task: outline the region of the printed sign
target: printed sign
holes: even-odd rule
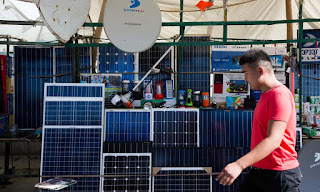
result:
[[[318,62],[316,63],[320,62],[320,50],[318,47],[318,42],[306,42],[302,44],[302,49],[301,53],[302,57],[302,62],[313,62],[311,63]],[[303,33],[303,39],[307,39],[320,38],[320,29],[313,29],[311,30],[304,30]]]

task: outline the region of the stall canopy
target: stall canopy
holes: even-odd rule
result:
[[[298,19],[299,0],[231,0],[227,0],[227,21],[254,21],[277,20],[286,20],[286,2],[291,1],[292,15],[292,19]],[[278,24],[276,25],[249,25],[245,26],[241,25],[228,26],[228,38],[239,39],[283,40],[287,39],[287,24]],[[43,25],[10,25],[0,24],[0,37],[8,36],[31,42],[53,42],[57,41],[56,37]],[[38,9],[34,3],[11,0],[1,0],[0,5],[0,20],[5,21],[42,21]],[[160,8],[162,16],[162,22],[180,22],[180,0],[156,0]],[[213,6],[206,11],[197,22],[206,21],[223,21],[224,17],[223,0],[215,0]],[[200,1],[196,0],[183,0],[183,22],[193,22],[199,16],[201,11],[195,5]],[[207,34],[214,38],[223,38],[223,26],[193,26],[187,34]],[[320,9],[318,9],[317,1],[313,0],[304,0],[303,9],[303,18],[319,18],[320,14]],[[89,14],[86,22],[99,22],[100,13],[104,0],[91,0],[91,5]],[[158,41],[163,40],[167,40],[179,33],[179,27],[166,26],[161,28],[161,32]],[[85,36],[93,36],[98,27],[83,27],[79,30],[78,34]],[[305,29],[319,28],[320,24],[315,22],[303,24]],[[298,23],[293,23],[293,37],[296,38],[297,34]],[[100,38],[108,43],[108,38],[102,29]],[[1,46],[0,53],[6,50],[5,46]],[[33,0],[24,0],[28,2]]]

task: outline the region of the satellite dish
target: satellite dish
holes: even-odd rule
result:
[[[320,188],[319,176],[320,170],[320,141],[312,141],[306,145],[299,151],[298,160],[300,164],[300,167],[303,178],[300,184],[300,191],[305,192],[318,192]]]
[[[159,36],[162,24],[162,20],[160,10],[157,4],[154,0],[108,0],[104,12],[104,28],[107,35],[110,40],[117,48],[126,52],[134,53],[135,52],[141,52],[150,48],[155,42]]]
[[[66,43],[71,37],[73,35],[82,27],[88,15],[90,7],[91,0],[71,0],[73,1],[65,0],[39,0],[37,6],[39,10],[40,15],[43,21],[49,30],[57,37],[60,42]]]

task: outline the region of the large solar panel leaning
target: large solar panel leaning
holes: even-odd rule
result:
[[[94,128],[90,127],[86,128],[75,128],[77,127],[67,128],[45,127],[43,131],[43,143],[41,167],[41,176],[51,176],[53,177],[40,178],[44,181],[57,176],[64,178],[70,178],[75,180],[78,182],[74,186],[74,191],[99,191],[100,183],[100,177],[83,177],[86,175],[101,175],[101,152],[102,148],[101,145],[102,137],[101,128]],[[74,175],[77,177],[65,177],[69,175]]]
[[[212,192],[212,181],[211,168],[193,167],[165,167],[161,168],[153,168],[154,172],[153,187],[153,192],[183,192],[187,191],[198,192]]]
[[[153,121],[152,126],[152,140],[155,147],[199,147],[199,109],[189,109],[182,108],[178,109],[152,109],[153,116],[152,117]]]
[[[144,192],[148,191],[151,192],[151,185],[152,163],[152,158],[151,153],[104,153],[103,156],[104,162],[103,173],[106,177],[101,178],[102,180],[102,188],[104,192],[114,192],[127,191]]]
[[[105,112],[105,141],[110,142],[142,142],[151,140],[150,136],[151,124],[151,110],[110,110],[106,109]]]
[[[41,178],[41,182],[51,178],[58,177],[70,178],[78,181],[73,187],[72,191],[99,191],[101,186],[99,177],[102,173],[101,167],[102,167],[103,122],[104,108],[104,84],[84,84],[80,83],[70,84],[59,83],[55,84],[50,83],[45,85],[44,96],[43,129],[41,161],[41,168],[40,172]],[[71,191],[67,187],[64,191]],[[91,177],[87,175],[98,175]]]

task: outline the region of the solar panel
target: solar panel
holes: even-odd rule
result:
[[[153,192],[182,192],[186,191],[205,192],[212,192],[212,176],[207,173],[211,172],[210,168],[206,169],[199,167],[164,167],[166,168],[161,168],[159,172],[154,176],[153,187]]]
[[[102,157],[103,131],[104,94],[103,90],[104,84],[63,84],[45,84],[44,99],[44,105],[43,135],[42,142],[43,146],[42,151],[40,176],[64,177],[74,179],[78,182],[72,189],[66,190],[79,191],[99,191],[101,187],[99,175],[101,175]],[[41,182],[51,178],[49,177],[42,177]],[[90,177],[87,175],[97,175],[97,177]]]
[[[77,128],[79,127],[69,128],[44,127],[43,132],[43,143],[41,167],[41,176],[52,176],[53,179],[55,176],[74,175],[81,176],[79,177],[63,177],[66,178],[74,179],[78,182],[74,187],[73,191],[99,191],[100,183],[100,177],[84,177],[84,175],[100,175],[101,158],[102,150],[102,128]],[[50,178],[46,177],[41,179],[43,181],[50,179]]]
[[[132,191],[151,191],[151,161],[152,163],[151,157],[151,153],[103,153],[104,163],[103,174],[109,176],[102,178],[103,182],[102,183],[104,192]]]
[[[168,148],[164,148],[153,148],[153,166],[156,167],[212,167],[214,172],[221,171],[227,164],[235,161],[250,151],[250,148],[180,148],[174,147]]]
[[[48,97],[103,97],[104,95],[104,84],[94,84],[74,83],[45,83],[45,96]]]
[[[253,114],[253,110],[217,110],[205,109],[200,111],[200,146],[203,147],[250,147],[251,141],[251,135]]]
[[[68,126],[66,125],[85,126],[103,126],[104,95],[104,84],[84,84],[80,83],[76,84],[69,84],[65,83],[55,84],[49,84],[45,83],[45,94],[44,101],[45,105],[44,110],[44,118],[43,125]]]
[[[155,147],[194,147],[199,146],[199,109],[153,109],[152,138]]]
[[[129,141],[133,142],[134,141],[150,141],[150,134],[151,110],[105,110],[105,140],[109,142]]]
[[[103,152],[106,153],[151,153],[153,148],[152,147],[152,142],[104,142],[103,148]]]
[[[99,50],[99,72],[102,73],[114,74],[129,73],[134,71],[134,57],[132,53],[127,53],[122,51],[115,47],[100,47]],[[135,75],[131,74],[123,74],[122,76],[122,80],[125,79],[132,81]]]
[[[29,78],[36,76],[50,76],[54,75],[53,67],[54,67],[52,50],[54,48],[33,48],[29,47],[15,46],[14,49],[14,73],[20,75],[17,75],[13,78],[14,82],[14,107],[19,110],[14,110],[14,116],[15,122],[19,128],[37,128],[42,126],[43,104],[42,100],[43,98],[44,86],[42,85],[46,82],[53,82],[53,78]]]
[[[141,72],[144,74],[139,74],[139,79],[142,79],[143,77],[150,69],[163,55],[170,47],[171,46],[152,46],[151,48],[143,52],[139,52],[139,72]],[[161,69],[165,69],[168,67],[172,67],[170,68],[174,69],[174,50],[172,50],[168,55],[164,57],[164,59],[158,64],[157,68]],[[166,79],[174,79],[173,75],[169,76],[169,74],[163,74],[159,73],[155,75],[151,75],[146,78],[146,80],[153,80],[152,85],[155,85],[155,81],[163,81],[163,85]]]
[[[210,46],[196,45],[186,46],[179,47],[181,51],[182,56],[181,57],[181,64],[180,69],[181,73],[178,80],[179,82],[179,90],[184,90],[191,89],[194,91],[209,92],[210,84],[210,70],[211,72],[210,66],[211,62],[210,61],[211,56],[210,54],[211,50]],[[186,35],[188,36],[184,36],[184,42],[210,42],[210,36],[190,36]]]

